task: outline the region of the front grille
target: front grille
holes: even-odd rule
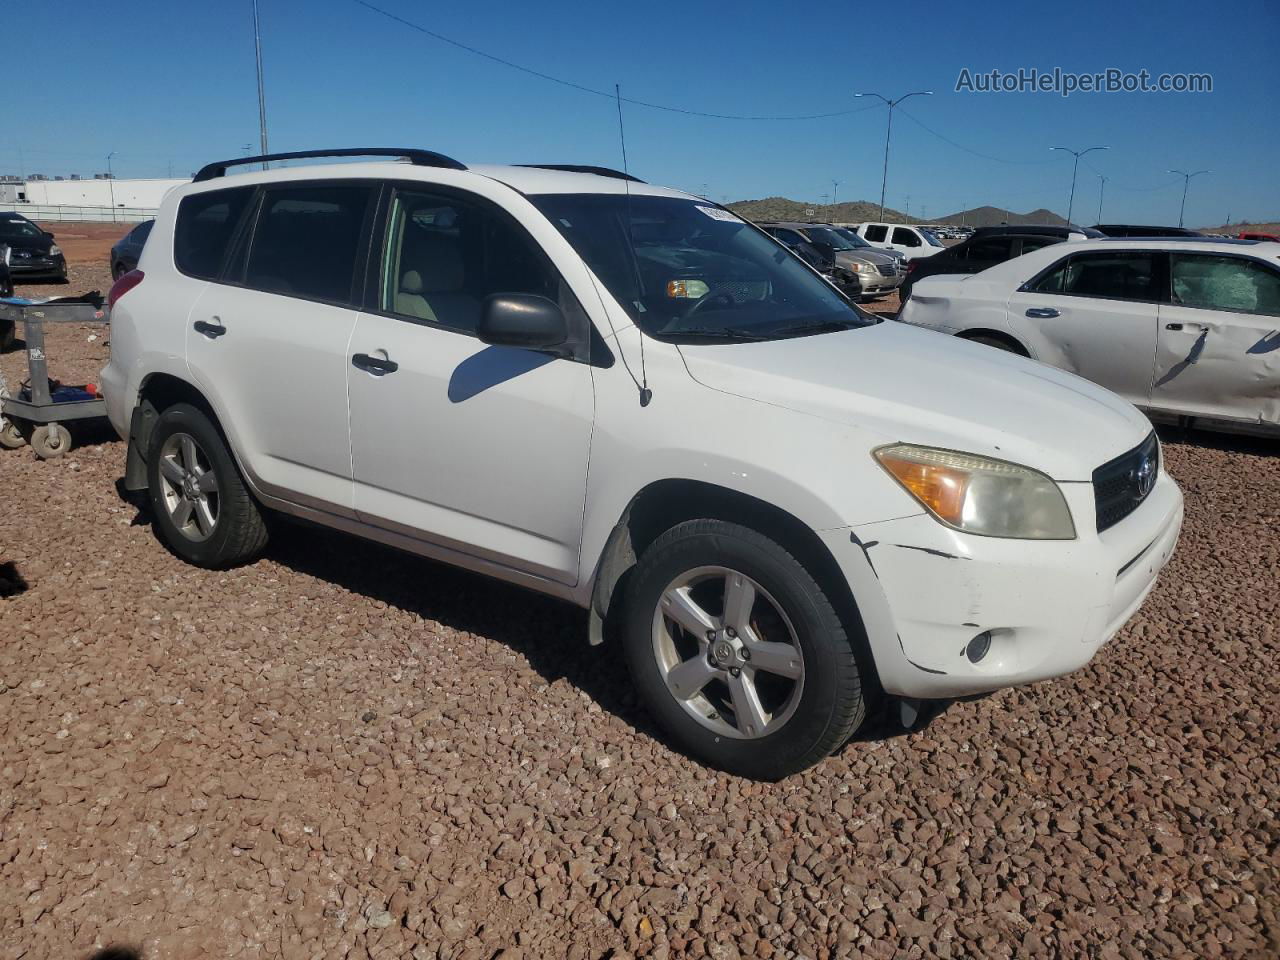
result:
[[[880,275],[888,277],[896,276],[897,272],[895,264],[891,262],[877,265],[877,269]]]
[[[1096,505],[1097,531],[1101,532],[1117,524],[1131,514],[1146,498],[1154,486],[1159,469],[1159,444],[1153,433],[1137,447],[1097,468],[1092,475]]]

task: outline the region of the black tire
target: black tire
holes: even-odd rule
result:
[[[1022,356],[1027,356],[1026,352],[1013,343],[1000,337],[982,334],[978,334],[961,338],[971,342],[981,344],[1000,350]]]
[[[222,435],[206,414],[194,406],[181,403],[166,408],[161,414],[151,434],[147,455],[148,495],[155,529],[160,540],[177,556],[191,564],[210,569],[223,569],[252,560],[267,545],[268,533],[260,509],[247,489]],[[195,540],[178,529],[167,505],[160,475],[162,453],[168,440],[178,434],[184,434],[194,439],[216,479],[216,516],[211,532],[203,539]]]
[[[16,339],[16,323],[11,320],[0,320],[0,353],[4,353],[11,350]]]
[[[642,555],[628,583],[623,628],[625,652],[633,681],[655,720],[681,748],[712,767],[756,780],[776,780],[808,768],[845,743],[864,720],[867,682],[860,671],[851,639],[827,595],[806,568],[782,546],[748,527],[717,520],[703,519],[683,522],[660,536]],[[721,735],[694,718],[669,690],[655,654],[655,618],[666,587],[688,572],[714,564],[744,574],[766,590],[791,623],[804,665],[803,684],[793,713],[778,730],[750,740]]]

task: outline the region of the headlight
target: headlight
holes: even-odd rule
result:
[[[1024,539],[1074,539],[1076,535],[1070,512],[1058,485],[1046,475],[1026,467],[978,455],[900,443],[875,450],[875,458],[898,483],[940,521],[956,529],[977,535]]]
[[[869,273],[874,272],[874,267],[869,264],[861,262],[854,262],[850,268],[860,273]]]
[[[50,246],[49,255],[54,256],[61,255],[62,252],[59,247],[55,244]]]

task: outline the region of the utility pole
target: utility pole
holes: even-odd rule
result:
[[[1098,207],[1097,223],[1101,224],[1102,220],[1103,197],[1105,189],[1105,184],[1108,178],[1104,175],[1099,174],[1100,184],[1099,204]]]
[[[920,95],[932,95],[933,91],[919,91],[906,94],[893,100],[889,99],[878,93],[854,93],[855,98],[870,96],[876,97],[885,102],[889,109],[888,116],[882,177],[882,189],[880,201],[880,219],[884,220],[884,210],[887,179],[887,172],[892,124],[893,109],[900,103],[913,96]]]
[[[837,192],[839,184],[838,180],[833,179],[832,181],[833,187],[830,217],[833,223],[834,221],[834,217],[836,213],[835,207],[837,206]]]
[[[261,152],[264,155],[269,154],[262,57],[258,8],[258,0],[252,1],[256,64],[260,130]],[[263,170],[268,169],[268,164],[265,160],[262,165]]]
[[[1107,150],[1110,146],[1094,146],[1078,151],[1067,147],[1053,146],[1050,151],[1058,150],[1070,153],[1074,156],[1072,181],[1067,219],[1069,225],[1072,221],[1074,195],[1078,165],[1080,158],[1090,152],[1097,150]]]
[[[1182,228],[1184,219],[1185,203],[1190,179],[1198,175],[1210,173],[1212,171],[1206,170],[1201,170],[1190,173],[1178,170],[1170,170],[1166,172],[1178,174],[1184,178],[1184,189],[1181,202],[1178,226]]]
[[[108,177],[110,197],[110,203],[112,210],[112,223],[116,222],[116,209],[114,197],[114,179],[112,169],[112,158],[116,155],[116,151],[111,151],[106,157],[108,169],[107,173]]]

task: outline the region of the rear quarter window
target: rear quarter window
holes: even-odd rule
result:
[[[175,264],[181,273],[201,279],[214,280],[218,278],[232,238],[254,191],[254,187],[240,187],[196,194],[186,197],[180,202],[175,226],[174,255]]]

